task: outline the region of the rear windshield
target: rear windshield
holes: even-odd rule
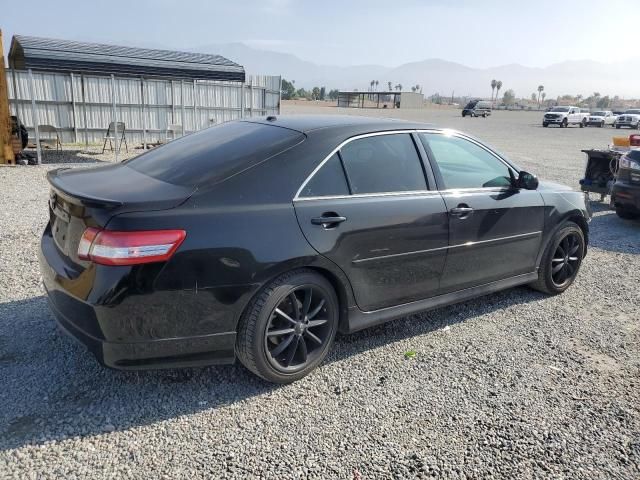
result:
[[[216,183],[257,164],[301,142],[305,138],[302,133],[281,127],[240,121],[227,123],[200,131],[178,139],[125,162],[127,166],[147,175],[162,181],[178,185],[191,186]]]

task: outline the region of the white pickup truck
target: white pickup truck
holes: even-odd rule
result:
[[[566,127],[569,125],[578,125],[582,128],[587,125],[589,118],[589,113],[580,109],[581,108],[570,106],[558,106],[552,108],[544,114],[542,123],[543,127],[547,127],[552,124],[558,125],[561,127]]]

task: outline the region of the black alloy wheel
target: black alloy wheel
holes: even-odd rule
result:
[[[531,288],[550,294],[558,294],[564,292],[574,281],[580,268],[586,249],[586,244],[584,234],[580,227],[575,222],[567,221],[554,235],[546,247],[541,259],[537,280],[531,284]]]
[[[577,233],[570,233],[565,236],[557,246],[551,261],[551,276],[555,286],[558,288],[564,287],[568,282],[572,282],[578,270],[582,257],[582,240],[578,238]]]
[[[329,317],[335,314],[328,307],[328,303],[324,293],[318,287],[311,285],[304,285],[295,288],[275,307],[271,313],[264,339],[267,357],[272,366],[279,371],[288,372],[297,372],[315,360],[329,340],[331,333],[331,325]]]
[[[310,269],[300,269],[280,275],[263,288],[250,302],[240,320],[237,331],[236,352],[238,359],[250,370],[267,381],[284,384],[293,382],[307,375],[323,361],[331,347],[338,328],[339,318],[339,302],[333,286],[325,277]]]

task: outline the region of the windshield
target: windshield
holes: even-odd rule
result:
[[[550,112],[567,112],[569,111],[569,107],[555,107],[551,109]]]
[[[591,113],[592,116],[605,116],[605,112],[601,111],[599,111]]]
[[[185,186],[191,186],[216,183],[257,164],[299,143],[305,138],[301,132],[275,126],[240,121],[227,123],[206,129],[178,139],[125,162],[126,165],[142,173],[165,182]]]

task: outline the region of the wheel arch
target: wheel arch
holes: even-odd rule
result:
[[[539,268],[546,249],[556,233],[558,231],[564,226],[566,222],[574,222],[581,230],[585,240],[585,247],[583,257],[587,254],[589,235],[589,229],[588,224],[582,213],[578,210],[573,210],[568,212],[558,219],[553,227],[546,235],[538,253],[536,264],[537,268]]]
[[[240,320],[245,313],[251,306],[255,298],[271,283],[280,276],[296,270],[310,270],[325,278],[331,284],[338,298],[339,310],[339,324],[338,329],[342,332],[346,331],[348,324],[348,315],[349,309],[355,306],[355,299],[351,284],[347,277],[339,268],[323,257],[320,256],[311,261],[288,261],[269,272],[262,280],[259,287],[254,290],[246,301],[238,311],[236,315],[235,323],[237,327]]]

